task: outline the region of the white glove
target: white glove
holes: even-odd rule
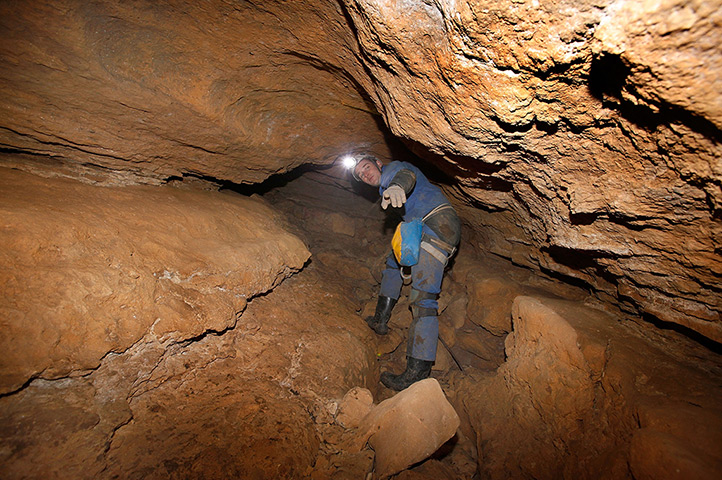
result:
[[[383,193],[381,205],[382,209],[386,209],[390,203],[394,208],[400,208],[407,201],[405,192],[402,187],[394,184],[387,188]]]

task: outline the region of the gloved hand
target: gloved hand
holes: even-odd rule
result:
[[[381,205],[382,209],[386,209],[390,203],[394,208],[400,208],[406,201],[406,196],[405,192],[401,186],[395,184],[390,186],[383,192]]]

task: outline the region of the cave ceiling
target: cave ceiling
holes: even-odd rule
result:
[[[160,184],[187,175],[242,184],[256,183],[303,165],[330,165],[343,153],[372,152],[386,161],[397,157],[399,143],[444,174],[468,229],[467,237],[482,248],[518,263],[590,287],[603,299],[722,341],[720,289],[722,220],[722,98],[718,93],[722,75],[722,12],[717,1],[532,0],[520,1],[209,1],[125,2],[64,0],[48,2],[1,2],[0,7],[0,142],[3,164],[46,175],[61,175],[104,184]]]

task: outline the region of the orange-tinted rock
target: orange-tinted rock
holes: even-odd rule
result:
[[[320,263],[311,263],[299,274],[287,278],[269,293],[252,298],[231,329],[212,331],[176,342],[147,335],[122,353],[105,355],[99,367],[82,377],[32,381],[17,392],[0,397],[0,477],[9,479],[34,477],[91,479],[106,476],[157,478],[180,477],[229,478],[309,478],[318,469],[320,475],[311,478],[355,478],[372,467],[372,452],[340,456],[332,450],[334,438],[332,430],[342,428],[332,422],[341,396],[355,385],[375,388],[374,371],[378,369],[368,327],[355,316],[354,302],[346,294],[351,289],[339,287],[345,276],[331,269],[322,270]],[[278,226],[286,223],[264,203],[233,195],[160,189],[173,198],[195,200],[174,214],[189,215],[208,207],[206,223],[214,220],[213,208],[228,218],[213,233],[227,228],[230,234],[242,233],[230,220],[234,214],[277,230],[276,243],[288,234]],[[184,255],[203,255],[205,244],[197,244],[188,237],[184,243]],[[206,302],[222,301],[227,292],[217,289],[209,291]],[[264,270],[267,255],[257,255],[253,264]],[[328,469],[322,471],[320,458],[331,457]],[[165,204],[157,201],[153,207],[162,213]],[[261,220],[251,216],[257,203]],[[80,185],[80,192],[97,188]],[[123,192],[147,191],[146,187]],[[55,182],[40,181],[49,188]],[[265,237],[257,230],[257,241]],[[88,192],[79,199],[89,200]]]
[[[513,331],[507,338],[507,360],[493,377],[474,382],[469,378],[456,385],[458,392],[462,384],[474,394],[461,393],[477,437],[480,469],[491,478],[526,477],[549,479],[564,477],[593,478],[652,478],[668,468],[678,469],[680,478],[705,478],[719,468],[720,454],[715,452],[719,435],[715,429],[722,421],[722,410],[719,403],[720,385],[709,381],[709,374],[719,368],[713,354],[701,354],[694,360],[689,359],[688,346],[674,338],[658,338],[653,342],[626,326],[615,325],[606,314],[565,301],[519,297],[514,302]],[[662,453],[669,458],[663,462],[657,461]],[[665,349],[655,346],[656,342],[665,342]]]
[[[147,334],[164,342],[179,342],[210,331],[219,332],[233,326],[249,298],[268,290],[302,266],[310,254],[301,240],[285,231],[276,215],[261,201],[160,187],[105,188],[63,179],[44,179],[4,168],[0,177],[0,188],[3,228],[0,234],[0,287],[4,294],[0,308],[5,322],[0,347],[4,353],[0,362],[2,392],[14,390],[33,377],[53,378],[95,368],[109,352],[121,353]]]
[[[722,276],[720,242],[722,106],[716,87],[722,75],[720,13],[714,2],[689,5],[673,0],[631,5],[608,1],[468,2],[264,2],[262,8],[250,3],[176,1],[172,4],[64,1],[2,4],[0,13],[3,41],[0,83],[0,141],[8,152],[26,154],[2,160],[20,168],[115,183],[158,183],[188,174],[242,183],[256,182],[305,164],[328,165],[347,152],[373,151],[384,158],[414,159],[385,134],[386,128],[454,181],[449,190],[469,226],[479,233],[479,247],[524,265],[588,285],[605,301],[618,302],[633,315],[642,312],[686,327],[718,342],[722,339],[718,285]]]
[[[250,184],[306,163],[329,164],[345,153],[369,149],[387,157],[388,149],[374,119],[374,108],[363,99],[353,78],[343,70],[344,58],[353,58],[355,48],[342,16],[333,5],[285,4],[275,12],[249,4],[228,5],[223,2],[134,3],[65,1],[40,3],[26,9],[20,4],[3,4],[0,14],[4,48],[1,54],[4,74],[0,79],[3,119],[0,135],[3,145],[42,156],[51,155],[53,164],[72,164],[76,175],[83,175],[87,165],[99,165],[117,172],[120,181],[157,183],[169,177],[191,174]],[[331,57],[319,56],[314,50],[322,44]]]
[[[667,433],[681,443],[710,457],[717,458],[718,466],[722,460],[722,412],[716,417],[710,415],[707,409],[700,406],[685,402],[656,401],[654,399],[638,406],[637,411],[640,427],[648,430]]]
[[[339,405],[339,411],[336,417],[336,421],[341,425],[347,428],[354,428],[359,426],[360,422],[369,412],[373,405],[373,396],[368,389],[358,387],[354,387],[345,394]]]
[[[433,453],[444,443],[452,437],[459,425],[458,416],[446,398],[437,380],[430,378],[415,383],[406,389],[374,407],[363,420],[359,429],[358,446],[367,443],[375,450],[375,463],[374,472],[376,478],[386,478],[397,473],[411,465],[425,459]]]
[[[375,80],[370,93],[394,135],[410,139],[414,150],[454,179],[448,191],[457,198],[463,216],[484,249],[521,264],[592,286],[604,300],[622,301],[628,312],[643,312],[696,331],[718,342],[722,341],[722,306],[716,287],[722,277],[722,264],[717,247],[722,231],[718,215],[722,206],[720,129],[722,125],[722,104],[714,86],[722,76],[722,54],[714,45],[721,43],[720,10],[711,4],[688,5],[676,0],[630,4],[615,2],[541,0],[537,2],[462,1],[441,3],[355,2],[348,8],[369,70]]]
[[[581,286],[634,317],[641,313],[721,341],[722,197],[720,10],[716,2],[520,1],[382,2],[363,0],[335,2],[126,2],[61,0],[50,2],[3,2],[0,6],[0,163],[28,171],[110,185],[174,182],[186,175],[251,184],[304,164],[328,165],[345,152],[371,150],[385,158],[412,159],[428,172],[440,168],[448,193],[464,220],[464,248],[476,248]],[[172,404],[184,400],[159,385],[185,369],[179,360],[170,368],[156,368],[167,347],[229,329],[248,296],[266,290],[290,273],[266,262],[245,276],[226,275],[246,260],[225,249],[239,234],[212,200],[179,200],[169,210],[162,190],[113,190],[117,203],[93,204],[85,187],[49,188],[35,201],[16,188],[2,192],[2,264],[19,251],[18,267],[0,272],[4,391],[20,388],[28,378],[84,374],[131,351],[139,358],[112,372],[126,388],[113,387],[109,377],[32,383],[2,400],[4,428],[14,447],[1,453],[23,457],[4,471],[42,473],[43,464],[75,478],[104,471],[99,457],[129,414],[124,399],[153,386]],[[631,444],[635,476],[657,475],[654,451],[677,453],[679,471],[703,476],[711,451],[689,443],[691,434],[716,445],[720,393],[703,346],[688,356],[662,333],[650,340],[633,335],[619,318],[543,302],[554,314],[526,300],[516,321],[529,320],[509,341],[510,360],[475,403],[481,469],[544,478],[629,475]],[[334,251],[324,259],[357,278],[339,288],[323,284],[331,299],[298,289],[321,304],[290,297],[258,314],[263,319],[299,318],[328,336],[329,357],[314,357],[313,329],[299,331],[268,322],[274,330],[234,351],[246,362],[237,367],[284,384],[280,390],[249,381],[259,391],[304,398],[304,408],[323,426],[332,421],[336,397],[375,374],[363,348],[353,338],[374,343],[353,302],[371,298],[367,268],[375,275],[388,243],[365,240],[353,250],[366,256],[357,267]],[[328,212],[339,207],[340,195],[323,198],[323,208],[296,208],[309,227],[338,233],[320,240],[342,243],[353,238],[348,220],[332,222]],[[293,437],[311,444],[292,460],[305,465],[313,460],[314,436],[296,430]],[[379,226],[369,213],[354,219],[354,237]],[[153,406],[143,398],[136,418],[155,427]],[[461,327],[459,307],[448,311],[444,336]],[[325,181],[349,187],[346,173],[324,170]],[[411,320],[403,304],[391,322],[401,332]],[[365,467],[363,455],[328,464],[330,477],[336,465]],[[278,256],[273,241],[253,254],[263,262]],[[307,475],[307,471],[276,470],[270,460],[259,474]],[[178,240],[197,225],[208,241]],[[154,207],[145,211],[130,199],[140,191]],[[382,351],[391,351],[403,341],[400,336],[387,338]],[[459,258],[456,267],[468,273],[480,265]],[[397,147],[393,134],[404,141],[423,162]],[[309,423],[287,418],[280,401],[281,418],[303,430]],[[474,336],[464,331],[464,344],[481,352]],[[246,392],[231,391],[227,399],[241,399]],[[190,476],[192,464],[176,470]],[[289,441],[273,452],[282,456]]]
[[[467,316],[469,320],[496,335],[502,335],[511,331],[511,306],[514,299],[519,293],[515,288],[514,284],[499,278],[478,279],[467,285],[469,292],[469,304],[467,310]]]

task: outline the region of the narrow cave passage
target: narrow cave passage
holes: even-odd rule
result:
[[[3,414],[4,476],[15,479],[55,472],[63,478],[364,478],[384,452],[353,444],[359,433],[358,416],[395,394],[378,383],[380,370],[402,371],[405,361],[405,341],[411,320],[407,286],[393,314],[390,335],[376,336],[362,319],[373,312],[383,264],[398,217],[382,211],[372,192],[350,181],[347,172],[334,167],[293,172],[242,192],[189,176],[165,187],[108,188],[84,185],[72,180],[42,179],[8,169],[3,176],[8,218],[25,217],[39,205],[55,205],[37,218],[44,229],[22,235],[37,264],[55,268],[57,252],[71,260],[71,279],[80,268],[97,275],[74,285],[84,300],[112,298],[115,310],[95,313],[121,319],[126,311],[145,316],[153,304],[165,308],[158,313],[180,323],[170,326],[158,321],[128,349],[106,355],[82,376],[59,373],[31,381],[0,399]],[[589,291],[542,275],[476,249],[474,230],[465,224],[463,244],[446,275],[440,303],[440,343],[432,374],[460,418],[459,430],[440,449],[404,471],[416,478],[499,478],[511,473],[523,476],[532,457],[543,477],[566,470],[580,475],[602,470],[622,479],[633,468],[648,468],[646,449],[678,449],[690,435],[718,436],[717,403],[721,368],[716,354],[673,332],[655,332],[614,311],[607,311]],[[226,268],[237,270],[240,261],[266,281],[268,292],[237,304],[242,292],[227,296],[237,279],[221,272]],[[262,255],[279,255],[299,270],[281,283],[267,272],[278,268],[277,259],[256,257],[251,246],[270,231],[275,246]],[[225,267],[221,258],[204,256],[207,248],[223,256],[239,234],[246,254]],[[197,316],[208,317],[198,334],[175,338],[177,328],[192,332]],[[115,279],[94,265],[108,261],[119,274]],[[348,400],[361,388],[370,392],[365,404]],[[288,236],[301,239],[311,252],[291,261],[302,245]],[[161,287],[144,286],[127,278],[150,278]],[[74,200],[62,207],[56,202],[72,191]],[[713,458],[712,440],[698,449]],[[116,239],[99,247],[107,233],[116,232]],[[400,451],[411,450],[419,438],[412,438]],[[57,230],[55,237],[44,236],[45,227]],[[107,216],[121,205],[124,215]],[[218,244],[206,244],[210,230]]]
[[[722,108],[716,86],[722,82],[722,11],[712,2],[549,1],[219,0],[188,0],[0,2],[0,438],[0,479],[380,479],[715,479],[722,477]],[[381,371],[401,372],[412,322],[408,284],[394,308],[388,335],[376,335],[364,320],[374,311],[383,266],[399,216],[380,208],[378,192],[355,183],[335,165],[340,155],[371,152],[384,162],[408,160],[442,188],[462,220],[462,243],[444,277],[438,310],[440,340],[430,377],[397,394],[380,383]]]
[[[403,370],[406,333],[412,320],[406,286],[392,317],[390,335],[379,337],[362,320],[373,311],[382,267],[396,219],[382,211],[372,195],[334,167],[294,172],[243,192],[190,177],[171,186],[113,189],[83,185],[72,180],[36,179],[19,172],[5,171],[5,192],[24,191],[31,204],[16,196],[18,216],[72,190],[78,201],[51,211],[61,235],[28,247],[38,258],[82,247],[79,259],[96,250],[85,224],[99,218],[97,227],[120,235],[102,249],[120,274],[119,292],[126,276],[145,278],[148,267],[157,286],[151,303],[165,305],[175,322],[192,322],[201,314],[216,326],[179,339],[160,320],[128,349],[106,355],[83,375],[55,374],[56,379],[35,379],[0,399],[3,415],[4,474],[13,479],[50,473],[77,478],[362,478],[374,471],[383,448],[354,444],[362,433],[358,418],[395,394],[378,383],[380,370]],[[717,411],[720,373],[719,355],[672,331],[663,333],[605,307],[588,290],[560,282],[474,248],[474,232],[464,225],[465,240],[445,277],[440,304],[440,343],[432,374],[460,419],[459,429],[435,452],[403,470],[398,478],[496,478],[525,475],[532,457],[542,479],[566,470],[580,476],[602,470],[617,478],[629,477],[632,469],[650,469],[648,449],[675,451],[694,434],[714,441],[720,432]],[[272,220],[274,248],[263,253],[293,258],[284,248],[303,249],[300,239],[311,251],[294,262],[298,271],[279,284],[273,279],[266,292],[239,304],[225,296],[235,281],[203,266],[208,230],[221,237],[212,249],[223,254],[224,228],[239,236],[241,223],[255,239],[242,239],[246,254]],[[710,441],[683,454],[703,455],[681,466],[704,474],[714,468],[715,443]],[[166,250],[163,241],[186,256],[158,268],[146,263]],[[113,317],[128,309],[138,314],[148,308],[132,289]],[[275,260],[251,255],[244,270],[263,272],[277,268]],[[138,221],[137,211],[158,229],[156,234],[126,229]],[[189,220],[206,222],[195,231],[167,212],[184,211]],[[128,209],[115,225],[102,212],[115,209],[119,201]],[[412,451],[420,436],[401,444],[400,452]],[[94,282],[114,284],[102,274]],[[83,295],[103,296],[103,292],[79,292]]]

